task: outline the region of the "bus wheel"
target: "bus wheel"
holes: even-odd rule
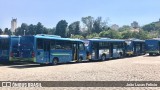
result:
[[[56,58],[54,58],[52,62],[52,65],[57,65],[58,63],[58,59]]]
[[[106,55],[102,55],[101,58],[102,61],[106,60]]]

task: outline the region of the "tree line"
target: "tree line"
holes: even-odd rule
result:
[[[159,22],[148,24],[138,28],[138,31],[132,31],[132,29],[136,29],[137,28],[125,25],[119,28],[117,29],[119,30],[115,30],[108,26],[108,20],[103,20],[102,17],[99,17],[95,18],[91,16],[86,16],[88,17],[83,17],[82,16],[81,21],[75,21],[72,23],[68,25],[68,22],[65,20],[61,20],[57,23],[56,27],[52,28],[47,28],[40,22],[39,22],[35,25],[31,24],[29,25],[25,23],[22,23],[21,26],[16,29],[16,32],[12,33],[10,29],[6,28],[4,30],[0,29],[0,34],[15,35],[31,35],[42,34],[59,35],[62,37],[73,38],[87,39],[90,38],[104,37],[116,39],[126,39],[131,38],[146,39],[158,37],[160,33],[160,22]]]

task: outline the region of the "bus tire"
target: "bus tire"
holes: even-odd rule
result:
[[[54,58],[52,61],[52,65],[57,65],[58,63],[58,58]]]
[[[104,53],[101,57],[101,60],[104,61],[106,60],[106,55]]]

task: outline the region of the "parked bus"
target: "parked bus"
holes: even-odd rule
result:
[[[125,40],[126,44],[126,56],[130,56],[141,55],[145,54],[145,41],[144,40],[134,39],[127,39],[129,40]]]
[[[113,39],[105,38],[107,39],[103,38],[102,38],[100,39],[92,39],[84,40],[86,48],[87,48],[87,58],[90,60],[104,60],[112,58],[120,58],[125,56],[125,41],[123,40]]]
[[[150,40],[145,40],[146,46],[146,53],[149,53],[150,56],[155,55],[159,55],[160,53],[160,39],[148,39]]]
[[[36,35],[34,36],[22,36],[20,42],[20,56],[19,58],[15,58],[15,61],[24,61],[37,63],[44,64],[51,64],[55,65],[59,63],[63,63],[75,61],[79,61],[79,62],[85,59],[86,59],[86,52],[84,44],[81,40],[76,39],[64,38],[59,37],[61,36],[49,35]]]
[[[0,62],[6,63],[7,62],[12,61],[12,58],[10,57],[17,57],[19,53],[19,50],[18,45],[20,37],[16,36],[2,35],[0,35]]]

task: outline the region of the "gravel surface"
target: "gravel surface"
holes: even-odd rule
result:
[[[0,81],[51,81],[160,81],[160,56],[152,56],[144,55],[146,56],[141,56],[112,60],[100,62],[94,62],[76,63],[62,64],[55,66],[41,66],[37,64],[26,64],[6,65],[0,65]],[[37,90],[41,89],[46,90],[76,90],[74,89],[83,90],[91,90],[95,89],[104,90],[108,89],[109,90],[160,90],[160,88],[154,88],[150,87],[140,88],[133,87],[131,88],[123,87],[125,88],[109,87],[91,87],[87,88],[83,87],[76,87],[64,88],[60,87],[58,88],[31,88],[29,89]],[[20,89],[26,90],[23,88],[11,88],[17,90],[22,90]],[[28,90],[28,88],[25,89]]]

